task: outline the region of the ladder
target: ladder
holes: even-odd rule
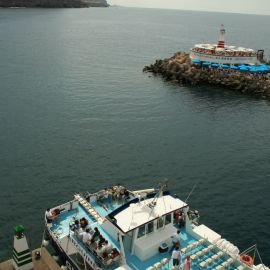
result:
[[[105,222],[105,218],[100,215],[92,206],[88,201],[79,194],[75,194],[74,196],[75,200],[77,200],[85,209],[90,215],[91,216],[100,224],[103,224]]]

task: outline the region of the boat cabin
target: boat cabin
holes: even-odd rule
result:
[[[105,229],[110,230],[111,235],[115,235],[116,230],[121,233],[124,237],[123,241],[125,249],[129,250],[131,254],[135,255],[142,261],[148,259],[159,252],[159,247],[165,244],[169,247],[172,245],[172,241],[171,236],[177,231],[173,223],[174,219],[174,213],[177,211],[182,211],[187,205],[186,203],[172,196],[168,193],[164,193],[163,196],[159,196],[159,192],[155,194],[145,194],[145,197],[140,199],[135,199],[117,209],[107,217],[110,222]]]

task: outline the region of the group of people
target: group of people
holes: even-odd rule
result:
[[[172,240],[172,253],[171,258],[173,261],[173,266],[175,267],[179,267],[179,269],[184,270],[190,270],[191,268],[191,259],[189,255],[187,255],[183,261],[182,257],[180,239],[180,230],[176,230],[178,231],[171,236]]]
[[[179,247],[176,247],[172,254],[173,264],[174,267],[177,266],[175,267],[179,266],[179,269],[184,270],[190,270],[191,268],[191,259],[189,255],[187,255],[183,261],[182,263],[182,255]]]
[[[95,251],[98,256],[105,258],[111,253],[113,248],[112,244],[107,241],[100,233],[100,232],[96,226],[94,229],[95,230],[92,230],[88,228],[84,231],[80,233],[79,234],[78,236],[82,241],[85,244],[93,251]]]
[[[196,47],[191,50],[198,53],[201,53],[211,55],[217,55],[229,57],[255,57],[256,55],[256,53],[251,51],[247,51],[231,50],[216,50],[213,48],[214,49],[200,48]]]
[[[176,210],[174,213],[174,224],[180,228],[184,227],[185,226],[185,222],[184,215],[182,210]]]
[[[117,201],[123,202],[124,201],[128,198],[129,194],[128,190],[124,187],[119,184],[113,187],[112,188],[112,198]]]
[[[116,248],[114,248],[112,244],[102,236],[102,235],[97,227],[95,227],[93,231],[89,229],[86,229],[86,231],[81,233],[82,240],[86,245],[89,249],[92,252],[96,255],[105,260],[109,259],[113,259],[119,255],[119,253]]]
[[[101,190],[97,193],[97,200],[98,204],[99,204],[107,210],[112,202],[112,201],[119,202],[123,202],[129,197],[129,193],[127,189],[119,184],[117,184],[117,185],[110,188],[105,188]]]
[[[88,247],[90,251],[102,258],[105,259],[111,258],[112,259],[119,255],[119,252],[114,248],[110,242],[103,237],[98,228],[98,227],[91,228],[89,224],[87,219],[83,217],[79,220],[75,218],[73,218],[73,222],[70,226],[71,230],[74,231],[78,238]]]
[[[87,230],[88,224],[88,220],[84,217],[79,220],[74,217],[73,220],[72,224],[70,224],[70,229],[73,231],[77,231],[81,228],[85,230],[86,228]]]

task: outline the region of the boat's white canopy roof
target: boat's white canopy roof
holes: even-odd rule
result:
[[[114,216],[115,221],[114,222],[121,230],[122,232],[126,233],[129,231],[133,230],[138,227],[162,216],[184,207],[188,205],[179,199],[174,197],[170,195],[166,195],[158,198],[152,198],[144,200],[140,202],[135,203],[131,203],[128,207],[117,213]],[[152,202],[156,202],[155,206],[150,207]]]
[[[241,47],[231,46],[232,45],[228,46],[226,44],[224,49],[227,51],[230,51],[235,52],[233,51],[249,52],[256,52],[253,49]],[[193,47],[195,48],[206,49],[212,50],[217,49],[217,44],[197,44]]]

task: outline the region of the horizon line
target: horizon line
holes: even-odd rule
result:
[[[229,11],[224,11],[210,10],[212,11],[207,10],[203,10],[185,9],[175,8],[157,7],[151,7],[133,6],[129,6],[114,4],[111,5],[109,4],[110,7],[115,7],[132,8],[150,9],[171,10],[176,11],[186,11],[201,12],[218,13],[238,14],[244,15],[248,15],[265,16],[270,16],[270,14],[256,13],[237,12]]]

